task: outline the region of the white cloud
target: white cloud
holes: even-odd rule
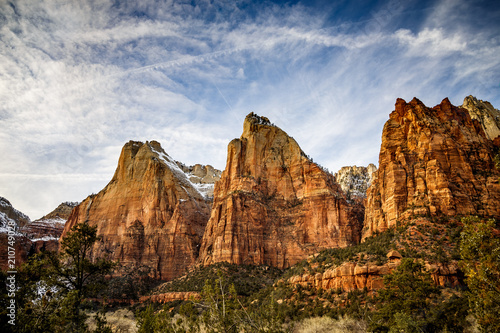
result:
[[[467,44],[459,34],[454,34],[451,36],[445,36],[443,29],[429,29],[425,28],[417,34],[413,34],[409,29],[403,29],[399,30],[394,34],[396,39],[407,47],[407,55],[414,57],[424,56],[431,57],[445,56],[455,52],[462,52],[466,50]]]
[[[83,199],[89,191],[97,192],[112,176],[122,145],[129,140],[158,140],[172,157],[189,164],[207,163],[224,168],[227,142],[240,135],[244,116],[252,111],[265,115],[295,138],[304,150],[317,161],[334,171],[346,164],[366,164],[377,161],[382,127],[398,96],[409,100],[416,95],[428,105],[437,104],[446,96],[456,103],[470,93],[488,92],[477,97],[488,100],[498,107],[499,41],[494,32],[496,24],[489,28],[476,27],[468,15],[466,2],[439,2],[431,9],[411,12],[420,24],[406,24],[406,2],[390,1],[377,7],[359,22],[343,21],[341,17],[328,18],[337,11],[300,5],[245,4],[251,9],[241,9],[238,3],[200,1],[195,4],[173,1],[99,2],[47,0],[42,2],[16,1],[15,8],[0,5],[0,14],[8,19],[0,30],[0,153],[8,159],[0,165],[1,193],[29,215],[40,216],[57,206],[59,201]]]

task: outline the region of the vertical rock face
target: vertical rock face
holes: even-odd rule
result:
[[[476,215],[500,218],[500,207],[498,203],[500,199],[499,171],[495,169],[493,159],[496,149],[478,121],[472,119],[466,109],[453,106],[447,98],[434,108],[428,108],[416,98],[408,103],[401,99],[397,100],[395,110],[391,114],[383,129],[381,149],[379,159],[379,168],[368,192],[367,196],[363,237],[371,236],[375,231],[382,231],[397,224],[398,219],[417,214],[436,216]]]
[[[373,176],[377,169],[374,164],[369,164],[368,167],[349,166],[343,167],[335,174],[336,181],[338,182],[342,189],[346,194],[348,198],[365,198],[367,189],[370,186]]]
[[[102,236],[102,241],[96,244],[93,250],[95,255],[104,256],[120,261],[122,265],[146,265],[153,269],[156,278],[169,280],[182,274],[197,259],[201,240],[210,212],[210,202],[172,158],[165,153],[158,142],[153,141],[144,143],[131,141],[123,147],[116,172],[108,185],[96,195],[91,195],[73,210],[66,225],[63,236],[76,224],[86,222],[97,227],[98,236]]]
[[[227,164],[220,181],[216,183],[211,216],[206,228],[200,252],[200,262],[206,265],[223,261],[239,264],[266,264],[281,268],[288,267],[322,248],[331,247],[343,247],[359,241],[362,221],[362,214],[347,203],[339,186],[334,180],[333,176],[308,159],[294,139],[278,128],[271,125],[268,119],[251,113],[245,119],[241,139],[234,139],[228,146]]]
[[[500,111],[494,108],[490,103],[486,101],[478,100],[472,96],[467,96],[464,100],[462,107],[466,109],[469,113],[472,119],[478,120],[483,128],[488,139],[493,140],[500,135]]]

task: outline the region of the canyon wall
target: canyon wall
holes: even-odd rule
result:
[[[401,99],[397,100],[395,108],[383,129],[378,171],[367,193],[363,237],[369,236],[376,232],[398,225],[398,220],[416,215],[437,216],[450,216],[475,215],[500,218],[500,185],[498,180],[500,173],[494,166],[493,158],[499,150],[486,134],[482,123],[471,117],[467,109],[454,106],[446,99],[433,108],[429,108],[415,98],[408,103]]]

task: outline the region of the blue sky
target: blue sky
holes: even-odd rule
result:
[[[317,162],[334,172],[344,165],[377,164],[382,128],[398,97],[408,100],[417,97],[430,107],[447,97],[457,106],[468,94],[490,102],[498,109],[500,105],[500,6],[497,1],[230,1],[175,1],[145,0],[136,1],[78,0],[12,1],[0,0],[0,194],[33,219],[41,217],[63,201],[79,201],[103,188],[112,177],[122,146],[129,140],[158,140],[170,156],[187,164],[210,164],[219,169],[225,168],[227,143],[241,134],[244,116],[252,111],[265,116],[296,139],[304,151]]]

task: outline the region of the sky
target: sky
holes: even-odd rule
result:
[[[461,105],[465,96],[472,95],[500,107],[500,3],[493,1],[446,0],[442,1],[387,0],[383,1],[283,1],[211,0],[190,1],[162,0],[22,0],[16,1],[0,0],[0,194],[33,220],[43,216],[65,201],[81,201],[90,194],[99,192],[112,178],[123,145],[130,140],[157,140],[171,157],[188,165],[209,164],[221,170],[225,167],[228,142],[241,135],[244,117],[251,112],[265,116],[295,139],[314,161],[334,172],[343,166],[377,164],[383,126],[399,97],[409,101],[415,96],[431,108],[447,96],[454,105]]]

